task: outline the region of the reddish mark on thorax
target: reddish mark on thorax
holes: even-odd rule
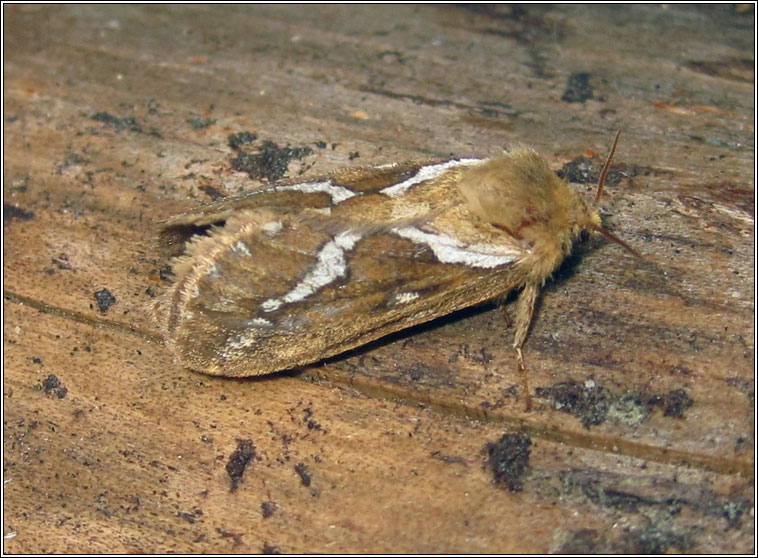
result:
[[[504,225],[497,224],[493,225],[498,229],[502,230],[517,240],[522,240],[523,238],[521,232],[524,228],[532,226],[539,221],[539,218],[535,216],[537,210],[530,204],[525,210],[526,215],[519,224],[516,229],[512,229]]]

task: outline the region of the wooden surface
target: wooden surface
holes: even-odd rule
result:
[[[4,548],[6,552],[278,552],[462,553],[631,552],[754,553],[754,165],[753,6],[347,6],[4,6],[4,11]],[[318,366],[250,381],[205,377],[174,365],[147,310],[168,276],[153,236],[160,221],[201,201],[263,184],[234,169],[228,135],[252,131],[258,138],[244,148],[254,153],[267,140],[282,146],[310,147],[313,153],[290,162],[286,176],[431,156],[487,156],[519,141],[537,147],[556,169],[581,157],[604,153],[616,128],[624,130],[603,208],[606,225],[647,257],[644,263],[600,238],[581,245],[544,289],[525,351],[536,408],[524,413],[510,330],[501,308],[488,307],[415,329]],[[499,483],[487,458],[491,451],[500,456]],[[591,196],[592,180],[576,186]]]

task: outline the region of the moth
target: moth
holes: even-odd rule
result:
[[[583,231],[598,232],[634,251],[603,228],[596,208],[618,139],[617,133],[600,177],[594,202],[590,203],[559,178],[535,150],[523,146],[488,159],[458,159],[395,164],[339,171],[327,177],[305,182],[286,182],[231,197],[173,217],[162,226],[161,243],[180,254],[172,265],[176,280],[157,307],[166,341],[182,365],[207,374],[236,377],[266,374],[310,364],[347,351],[391,333],[494,299],[502,299],[514,289],[522,288],[516,304],[514,345],[528,409],[530,400],[522,353],[540,288],[568,254]]]

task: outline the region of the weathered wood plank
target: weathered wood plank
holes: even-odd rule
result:
[[[582,7],[270,6],[10,6],[5,8],[4,228],[6,547],[7,552],[171,551],[458,552],[638,551],[751,552],[754,394],[753,15],[738,8],[673,8],[663,20],[658,6]],[[288,176],[432,155],[487,155],[516,142],[532,143],[558,167],[584,154],[603,153],[617,126],[625,128],[614,169],[622,175],[603,200],[607,226],[647,256],[643,264],[600,240],[581,246],[546,287],[525,351],[537,407],[525,414],[520,397],[511,335],[500,308],[474,311],[407,332],[304,372],[246,382],[203,377],[171,364],[147,309],[164,284],[166,262],[152,243],[157,222],[202,200],[260,185],[232,167],[228,135],[248,131],[280,145],[310,147],[313,153],[289,164]],[[534,445],[521,492],[494,487],[484,446],[498,440],[503,429],[528,435]],[[250,438],[258,456],[233,493],[225,467],[240,439]],[[294,470],[299,462],[313,475],[308,488]],[[274,515],[264,519],[261,504],[276,501]]]
[[[6,418],[6,526],[15,536],[5,546],[33,552],[134,551],[257,552],[273,546],[284,552],[348,552],[364,548],[379,552],[545,552],[580,543],[588,548],[633,549],[652,536],[662,548],[734,551],[749,544],[749,482],[738,477],[632,458],[533,437],[528,472],[519,478],[524,490],[515,493],[493,484],[484,445],[499,440],[502,426],[471,421],[282,376],[275,381],[218,381],[175,368],[159,344],[139,344],[124,332],[107,332],[16,304],[6,306],[5,408]],[[256,453],[233,492],[226,466],[241,439],[251,439]],[[717,541],[701,539],[699,532],[708,521],[720,535]],[[627,526],[620,533],[611,526],[621,519]]]

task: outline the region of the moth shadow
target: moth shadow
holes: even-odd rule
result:
[[[274,380],[278,378],[297,377],[307,367],[300,367],[269,373],[256,375],[232,377],[233,376],[210,375],[206,374],[201,371],[188,368],[188,370],[204,378],[209,378],[226,382],[229,381],[235,382],[256,384]],[[316,365],[321,363],[316,363]]]
[[[517,295],[520,289],[516,293],[512,292],[502,299],[490,301],[454,312],[444,316],[394,332],[356,348],[318,362],[316,365],[326,365],[364,356],[382,347],[398,343],[404,346],[407,341],[419,335],[461,322],[493,310],[511,302]]]
[[[576,244],[570,255],[568,255],[545,283],[544,289],[551,289],[556,285],[575,276],[579,271],[579,265],[585,254],[591,252],[600,246],[603,242],[596,242],[592,240],[587,240]]]

